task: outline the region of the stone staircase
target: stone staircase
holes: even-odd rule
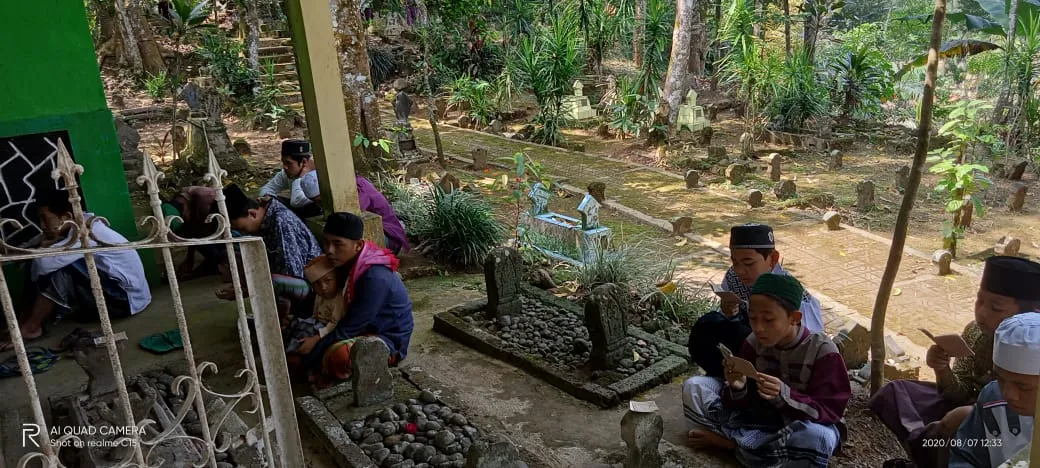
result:
[[[291,39],[283,36],[286,32],[280,31],[272,31],[263,33],[270,36],[261,37],[259,52],[262,72],[267,73],[268,63],[272,66],[274,78],[284,93],[278,97],[278,104],[289,107],[294,107],[298,104],[302,104],[302,95],[300,91],[299,79]]]

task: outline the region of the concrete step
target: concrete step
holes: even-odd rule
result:
[[[260,39],[260,47],[263,48],[277,46],[291,46],[293,41],[289,38],[273,37],[264,37]]]
[[[273,74],[275,80],[278,82],[288,82],[298,86],[299,82],[299,78],[297,72],[293,70]]]
[[[277,54],[268,53],[266,54],[262,52],[259,55],[261,62],[270,61],[277,64],[286,63],[295,63],[295,56],[291,53],[275,53]]]
[[[284,106],[288,106],[293,104],[302,103],[302,94],[297,91],[293,92],[289,92],[279,95],[276,100],[278,104]]]
[[[292,57],[293,51],[293,47],[290,45],[277,45],[273,46],[259,47],[259,53],[261,57],[265,57],[286,56]]]
[[[274,72],[277,74],[282,73],[286,73],[290,72],[295,73],[296,69],[295,63],[275,63],[273,66]],[[263,59],[261,62],[262,70],[266,71],[266,64]]]

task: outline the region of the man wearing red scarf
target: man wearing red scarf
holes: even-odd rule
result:
[[[315,337],[304,341],[297,352],[306,353],[306,365],[312,375],[318,373],[338,379],[347,379],[351,373],[350,351],[358,337],[376,336],[386,344],[390,352],[390,365],[398,362],[405,357],[413,327],[412,305],[406,288],[397,272],[399,261],[392,252],[362,239],[364,227],[362,219],[352,213],[333,213],[327,220],[324,228],[326,255],[335,265],[346,282],[344,289],[345,313],[333,331],[319,340]]]

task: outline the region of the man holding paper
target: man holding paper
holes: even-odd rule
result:
[[[949,459],[949,444],[942,443],[951,439],[962,422],[971,412],[971,405],[976,399],[983,387],[997,378],[993,365],[994,333],[1003,321],[1019,313],[1040,310],[1040,264],[1017,257],[996,256],[987,259],[975,305],[975,320],[967,325],[961,337],[972,353],[958,352],[959,344],[941,336],[935,336],[936,344],[930,347],[927,354],[927,365],[935,370],[937,383],[905,380],[893,381],[882,387],[867,405],[897,437],[905,443],[904,448],[917,467],[946,467]],[[957,358],[951,369],[951,358]]]

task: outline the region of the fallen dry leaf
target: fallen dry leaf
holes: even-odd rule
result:
[[[899,296],[902,294],[902,290],[899,288],[895,288],[892,293],[893,296]]]
[[[687,245],[689,241],[688,238],[683,238],[682,240],[675,244],[673,246],[680,247]]]

